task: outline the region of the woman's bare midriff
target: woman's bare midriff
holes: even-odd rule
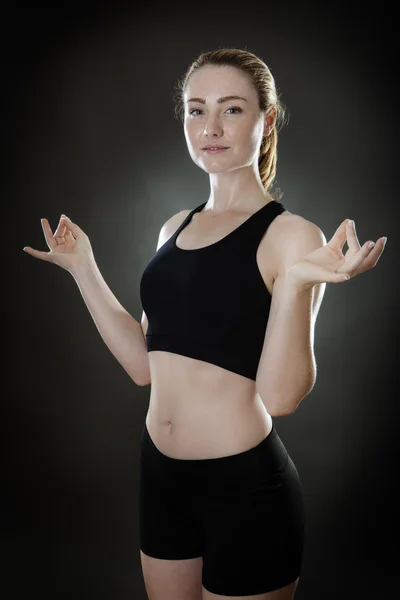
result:
[[[154,351],[149,353],[152,376],[150,402],[146,422],[149,433],[156,447],[164,454],[172,458],[187,459],[197,459],[214,458],[235,454],[245,451],[261,442],[271,432],[272,420],[255,388],[255,382],[217,366],[187,357],[163,351]]]
[[[272,419],[256,390],[255,381],[213,364],[165,351],[152,351],[148,353],[151,376],[151,390],[149,408],[146,418],[146,424],[150,435],[156,447],[168,457],[182,459],[197,459],[216,458],[241,453],[255,446],[268,436],[272,428]],[[226,219],[220,230],[214,226],[211,238],[206,236],[211,229],[204,215],[195,214],[189,226],[183,229],[178,236],[180,247],[190,248],[213,243],[228,233]],[[277,217],[270,226],[268,235],[263,236],[257,251],[257,263],[268,291],[271,295],[276,267],[271,257],[279,241],[279,235],[273,231],[286,212]],[[203,244],[199,244],[198,240],[203,240]],[[231,222],[229,229],[234,229]],[[217,219],[211,218],[216,223]]]

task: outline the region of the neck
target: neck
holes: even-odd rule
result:
[[[273,199],[264,189],[258,171],[256,174],[252,166],[248,166],[226,173],[210,174],[210,195],[206,204],[202,212],[210,210],[214,213],[220,213],[229,211],[234,212],[254,212]]]

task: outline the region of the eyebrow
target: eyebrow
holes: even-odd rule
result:
[[[236,95],[231,95],[229,96],[225,96],[218,99],[217,102],[220,104],[228,101],[235,100],[243,100],[247,102],[247,99]],[[187,99],[187,103],[192,102],[198,102],[204,104],[206,103],[205,99],[197,97],[195,97],[188,100]]]

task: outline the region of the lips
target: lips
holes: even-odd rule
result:
[[[229,148],[224,146],[218,145],[208,145],[210,146],[203,147],[202,150],[217,149],[225,149]]]

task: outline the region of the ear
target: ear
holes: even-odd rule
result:
[[[275,124],[277,116],[277,109],[273,106],[271,107],[270,107],[265,116],[265,120],[263,136],[268,136],[271,132]]]

